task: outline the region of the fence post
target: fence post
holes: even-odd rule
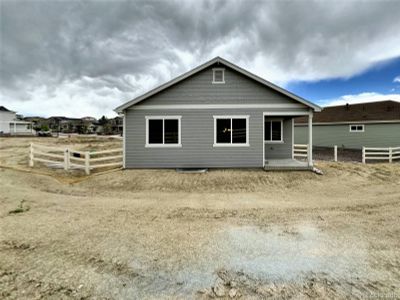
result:
[[[393,153],[392,149],[393,151],[392,147],[387,148],[389,149],[389,163],[392,163],[392,151]]]
[[[88,175],[90,175],[90,154],[87,150],[85,153],[85,173]]]
[[[365,148],[363,145],[362,150],[362,163],[366,164],[364,163],[366,163],[365,152]]]
[[[337,162],[337,145],[334,145],[334,162]]]
[[[70,166],[70,156],[69,149],[67,148],[65,148],[64,153],[64,170],[69,170]]]
[[[29,160],[29,166],[32,167],[34,166],[34,152],[33,143],[30,143],[30,147]]]

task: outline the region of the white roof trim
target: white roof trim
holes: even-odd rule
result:
[[[166,105],[168,104],[162,105],[147,105],[143,104],[143,105],[134,106],[127,109],[138,110],[146,110],[151,109],[155,110],[160,109],[158,110],[165,109],[198,109],[248,109],[267,108],[277,110],[281,109],[296,108],[304,109],[304,105],[297,103],[289,103],[285,104],[176,104]]]
[[[114,111],[120,114],[124,110],[131,106],[136,104],[145,99],[177,83],[210,66],[216,63],[220,63],[225,65],[246,76],[262,84],[287,96],[309,107],[318,112],[322,110],[321,107],[306,100],[284,89],[277,86],[272,83],[233,64],[220,57],[217,57],[179,76],[140,96],[133,99],[118,107]]]

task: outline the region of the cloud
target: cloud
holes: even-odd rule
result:
[[[351,104],[371,102],[384,101],[388,100],[392,100],[400,102],[400,94],[383,94],[371,92],[364,92],[366,93],[362,93],[353,95],[344,95],[338,98],[323,101],[323,106],[334,106],[348,104],[346,103]]]
[[[335,78],[348,78],[365,70],[380,61],[400,56],[400,35],[398,35],[400,1],[339,2],[311,1],[288,2],[284,1],[262,1],[249,5],[248,1],[92,1],[5,1],[0,1],[0,38],[1,50],[0,95],[2,104],[25,114],[51,115],[55,113],[57,107],[66,107],[57,113],[75,115],[82,112],[73,108],[86,104],[88,113],[94,115],[111,114],[114,107],[145,91],[170,79],[218,55],[223,57],[273,82],[284,85],[293,80],[317,80]]]
[[[394,83],[399,82],[400,84],[400,75],[396,77],[393,79],[393,82],[396,82]]]

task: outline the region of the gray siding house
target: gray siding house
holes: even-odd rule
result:
[[[314,115],[313,132],[313,142],[314,146],[325,147],[332,147],[336,145],[339,147],[351,149],[362,149],[362,147],[396,147],[400,146],[400,102],[392,101],[388,101],[376,102],[328,107]],[[306,143],[308,139],[307,120],[303,117],[295,119],[295,143]]]
[[[311,125],[314,111],[321,111],[320,107],[285,90],[221,58],[217,57],[204,64],[118,107],[114,110],[123,116],[124,168],[234,168],[243,167],[247,168],[268,167],[305,167],[293,159],[294,117],[307,116],[309,125]],[[310,153],[306,165],[309,169],[312,164],[312,154]],[[311,137],[313,126],[309,126],[309,137]]]

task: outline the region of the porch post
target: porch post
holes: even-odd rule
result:
[[[126,112],[124,111],[122,116],[123,124],[122,134],[123,140],[122,150],[123,158],[123,164],[122,166],[124,170],[126,167]]]
[[[308,157],[308,164],[311,168],[313,166],[312,149],[313,149],[312,144],[313,146],[312,139],[312,125],[313,113],[310,109],[308,120],[308,153],[307,151]]]

